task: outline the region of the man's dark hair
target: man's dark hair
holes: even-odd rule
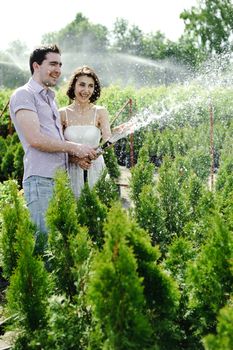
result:
[[[31,74],[35,73],[34,72],[33,63],[35,62],[41,65],[44,60],[46,59],[46,55],[51,52],[61,54],[60,50],[56,44],[52,45],[41,46],[37,48],[31,53],[29,62]]]

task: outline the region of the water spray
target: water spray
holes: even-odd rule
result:
[[[211,191],[213,190],[214,186],[214,118],[212,101],[210,99],[209,103],[209,107],[210,123],[210,153],[211,161],[210,178],[210,187]]]
[[[129,134],[130,134],[130,152],[131,166],[133,166],[133,158],[134,154],[133,147],[133,133],[134,131],[132,127],[132,123],[128,122],[129,123],[125,123],[118,127],[119,131],[113,133],[113,135],[105,142],[101,144],[100,145],[97,149],[97,153],[98,155],[102,154],[105,150],[113,146],[119,140],[125,137]],[[129,113],[130,119],[132,115],[132,100],[133,99],[129,98],[120,109],[112,120],[110,124],[110,126],[112,126],[116,120],[123,111],[128,105],[130,106]]]
[[[128,127],[127,128],[127,123],[125,123],[121,131],[114,133],[108,140],[98,147],[96,151],[97,153],[97,155],[99,155],[103,153],[109,148],[113,146],[119,140],[127,136],[127,134],[128,134],[126,130]]]

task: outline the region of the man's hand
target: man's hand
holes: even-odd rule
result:
[[[79,158],[90,158],[88,159],[92,160],[97,158],[96,150],[92,147],[88,145],[82,144],[76,144],[76,148],[73,153],[73,155],[77,156]]]

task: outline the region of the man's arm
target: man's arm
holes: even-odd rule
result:
[[[23,109],[16,112],[16,117],[18,125],[26,140],[31,146],[41,151],[46,152],[62,152],[77,156],[78,158],[89,157],[92,159],[96,157],[96,153],[94,149],[88,145],[73,143],[75,142],[64,141],[49,137],[42,133],[41,134],[39,120],[37,115],[38,114],[32,111]]]

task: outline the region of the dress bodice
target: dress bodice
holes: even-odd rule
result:
[[[87,144],[95,148],[99,146],[99,144],[101,137],[101,132],[99,128],[96,125],[97,108],[95,107],[94,113],[93,116],[93,124],[89,125],[68,125],[68,120],[67,109],[65,110],[67,126],[64,131],[64,136],[66,140],[82,144]]]
[[[83,144],[87,144],[93,147],[93,148],[97,148],[99,145],[101,137],[101,131],[96,125],[97,109],[96,106],[94,110],[93,119],[89,122],[92,124],[86,125],[69,125],[68,113],[71,115],[73,111],[68,108],[65,109],[66,125],[67,125],[64,131],[64,136],[67,141]],[[69,165],[68,171],[70,179],[70,183],[74,194],[78,199],[84,186],[84,170],[77,164],[70,162]],[[91,189],[98,180],[102,174],[105,167],[104,159],[101,154],[97,159],[91,161],[91,165],[87,172],[87,181]]]
[[[72,125],[65,128],[64,132],[64,136],[66,140],[82,144],[87,144],[95,148],[99,146],[101,135],[100,129],[93,125]]]

